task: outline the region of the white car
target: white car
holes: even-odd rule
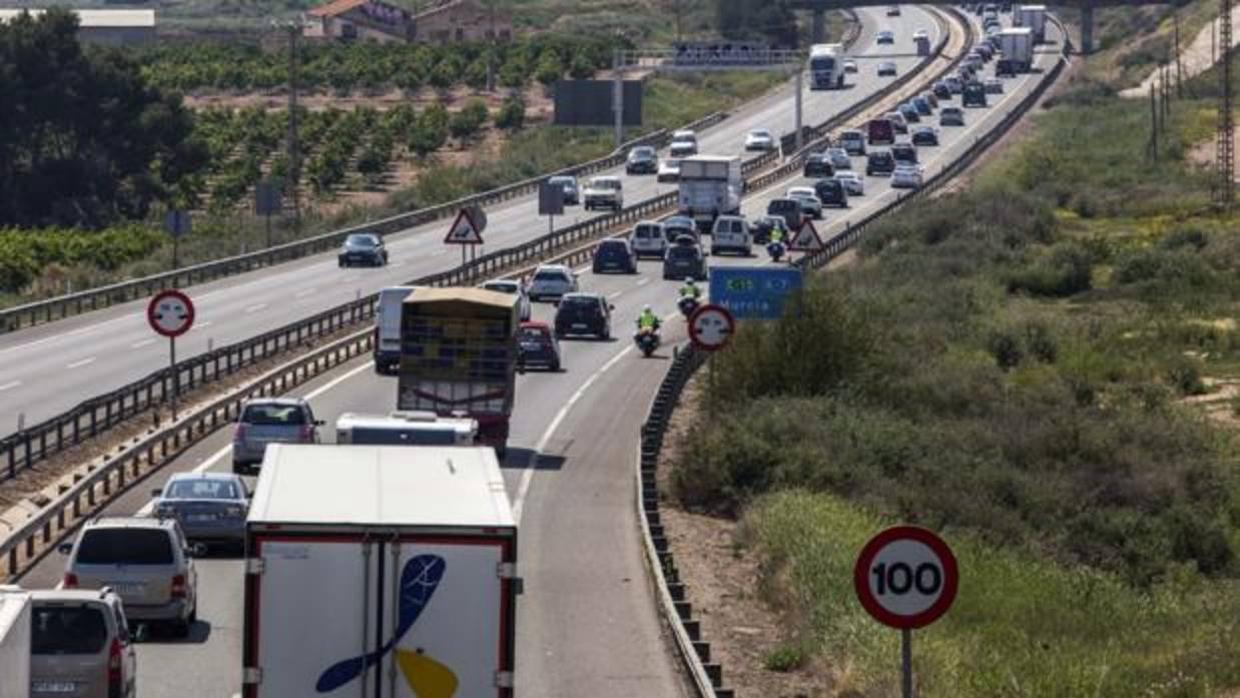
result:
[[[893,31],[889,30],[882,30],[876,33],[876,44],[894,44],[895,36]]]
[[[528,294],[531,300],[536,302],[544,299],[558,300],[565,294],[579,291],[577,276],[571,268],[565,265],[557,264],[543,264],[536,268],[528,288]]]
[[[656,178],[657,182],[663,183],[668,182],[678,182],[680,171],[680,160],[669,158],[661,161],[659,165]]]
[[[695,132],[691,130],[678,130],[673,133],[669,148],[670,155],[675,158],[682,158],[692,156],[698,154],[698,144]]]
[[[843,69],[845,73],[855,73],[859,72],[859,67],[855,60],[848,59],[843,62]]]
[[[914,41],[921,39],[929,39],[929,35],[927,30],[923,29],[919,29],[914,32],[913,37]]]
[[[591,179],[583,193],[583,206],[585,210],[604,208],[618,211],[623,208],[622,180],[616,176],[599,176]]]
[[[893,172],[891,183],[892,188],[900,188],[917,189],[922,186],[922,175],[919,167],[912,165],[897,165]]]
[[[756,129],[750,131],[746,136],[744,146],[745,151],[768,151],[774,149],[776,144],[773,134],[768,129]]]
[[[859,196],[864,195],[865,191],[864,178],[859,174],[853,171],[839,171],[832,177],[841,183],[850,196]]]
[[[815,219],[823,219],[822,203],[813,187],[792,187],[787,190],[786,194],[786,198],[798,200],[801,204],[803,213],[810,216]]]
[[[831,147],[826,150],[826,154],[834,170],[852,170],[852,165],[851,158],[847,150],[841,147]]]
[[[517,296],[518,302],[519,320],[524,321],[529,321],[531,317],[531,303],[525,288],[521,281],[514,279],[495,279],[483,283],[482,288],[484,289]]]

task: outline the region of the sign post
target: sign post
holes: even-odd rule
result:
[[[282,210],[281,189],[281,184],[278,180],[264,179],[257,184],[255,192],[256,200],[256,215],[265,216],[266,240],[266,247],[270,248],[273,244],[272,235],[272,216],[277,214]]]
[[[177,420],[177,401],[179,393],[179,374],[177,370],[175,343],[177,337],[189,331],[193,324],[195,312],[191,299],[181,291],[174,289],[169,289],[157,293],[148,304],[147,313],[148,323],[155,332],[169,339],[170,361],[172,378],[171,397],[172,420]]]
[[[175,271],[179,266],[178,258],[179,246],[179,238],[191,231],[192,223],[189,211],[178,209],[172,209],[167,212],[165,219],[165,230],[169,233],[173,240],[172,270]]]
[[[472,205],[460,210],[444,241],[445,244],[454,244],[461,245],[462,265],[466,264],[467,260],[466,245],[472,246],[484,243],[481,234],[486,225],[487,219],[485,212],[478,205]]]
[[[854,569],[854,587],[860,603],[870,615],[881,623],[902,630],[902,698],[913,698],[911,631],[931,624],[949,610],[955,598],[959,583],[957,562],[950,548],[938,535],[926,529],[913,526],[895,526],[878,533],[862,549]]]
[[[735,333],[735,319],[728,309],[719,305],[703,304],[688,318],[688,333],[692,345],[700,350],[713,353],[726,347]],[[708,415],[713,418],[714,414],[715,376],[713,356],[708,361]]]

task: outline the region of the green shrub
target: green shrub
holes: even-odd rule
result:
[[[499,128],[509,130],[514,130],[519,129],[524,125],[525,111],[525,101],[518,96],[512,96],[504,100],[495,118],[495,125]]]
[[[784,673],[793,671],[803,666],[807,659],[806,651],[801,644],[781,644],[770,651],[764,656],[763,665],[766,670]]]
[[[470,101],[465,107],[451,117],[449,123],[449,129],[453,137],[459,140],[467,138],[475,134],[483,125],[487,119],[488,113],[486,105],[483,101],[475,99]]]

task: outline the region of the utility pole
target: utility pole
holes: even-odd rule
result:
[[[1178,11],[1173,5],[1173,17],[1174,37],[1176,93],[1178,99],[1183,99],[1182,66],[1180,40],[1180,24]]]
[[[1229,207],[1234,201],[1234,128],[1232,108],[1231,81],[1232,26],[1231,21],[1232,4],[1230,0],[1220,0],[1220,17],[1219,44],[1221,68],[1220,75],[1221,85],[1216,140],[1216,180],[1213,196],[1214,202],[1221,207]]]
[[[494,92],[495,88],[495,57],[497,44],[495,23],[496,19],[496,0],[489,0],[490,42],[490,50],[487,61],[487,69],[486,86],[487,92]]]
[[[797,152],[803,147],[803,115],[802,108],[803,104],[802,87],[802,69],[799,65],[795,70],[794,90],[795,96],[795,145]]]
[[[1156,85],[1151,82],[1150,89],[1150,103],[1151,125],[1149,148],[1149,153],[1150,159],[1157,164],[1158,158],[1158,111],[1156,91]]]
[[[293,223],[295,232],[299,234],[301,229],[299,182],[300,178],[300,151],[298,137],[298,114],[297,110],[298,72],[297,38],[302,29],[302,23],[294,21],[288,21],[279,25],[288,32],[289,78],[287,155],[288,160],[286,189],[291,193],[293,208]]]
[[[617,48],[613,50],[613,81],[614,85],[613,92],[614,121],[615,137],[615,149],[619,149],[623,143],[623,110],[624,106],[623,97],[623,78],[622,74],[623,56],[621,49]]]

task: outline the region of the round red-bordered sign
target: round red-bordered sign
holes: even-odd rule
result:
[[[151,298],[147,310],[148,323],[155,332],[166,337],[175,338],[189,331],[193,324],[195,313],[194,305],[189,297],[184,293],[175,289],[168,289],[160,292]]]
[[[959,583],[957,562],[949,546],[934,532],[915,526],[896,526],[880,532],[863,547],[854,568],[854,587],[859,600],[868,613],[881,623],[899,629],[917,629],[931,624],[945,613],[954,602]]]
[[[730,341],[735,331],[735,320],[732,314],[723,306],[711,304],[704,304],[695,310],[688,319],[688,332],[690,340],[695,347],[704,351],[717,351],[725,347]]]

